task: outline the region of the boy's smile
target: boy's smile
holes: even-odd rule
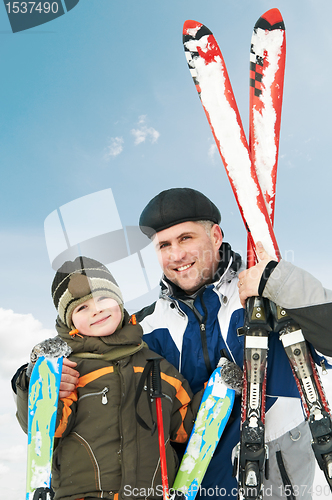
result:
[[[89,299],[77,306],[74,310],[72,316],[72,321],[75,327],[82,335],[99,337],[113,334],[117,328],[121,320],[122,315],[121,310],[117,302],[113,298],[102,296],[98,296]]]

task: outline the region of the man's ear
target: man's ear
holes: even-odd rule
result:
[[[212,240],[216,248],[219,249],[221,245],[223,240],[223,236],[222,231],[219,225],[217,224],[215,224],[211,229],[211,234]]]

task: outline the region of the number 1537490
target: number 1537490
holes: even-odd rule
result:
[[[27,2],[12,1],[14,2],[9,2],[5,4],[7,9],[8,14],[13,13],[11,14],[21,13],[21,14],[37,12],[46,14],[50,13],[54,14],[58,12],[59,7],[58,2],[35,2],[31,1]]]

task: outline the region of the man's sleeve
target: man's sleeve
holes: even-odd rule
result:
[[[319,281],[309,273],[299,268],[288,262],[281,260],[270,275],[263,292],[263,296],[271,300],[285,309],[289,315],[298,323],[302,330],[304,336],[314,347],[318,351],[327,356],[332,356],[332,291],[325,289]]]

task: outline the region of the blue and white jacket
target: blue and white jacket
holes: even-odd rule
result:
[[[220,254],[228,257],[222,261],[217,279],[211,284],[206,285],[191,299],[164,277],[161,282],[161,296],[155,303],[139,312],[137,318],[143,328],[144,334],[143,338],[152,350],[164,357],[177,368],[188,381],[194,394],[201,389],[209,377],[202,346],[201,325],[205,327],[207,349],[212,371],[223,354],[243,368],[244,338],[239,331],[243,325],[244,312],[239,299],[237,284],[238,280],[237,276],[241,266],[241,257],[233,252],[227,243],[223,243]],[[277,439],[303,422],[304,418],[300,397],[289,362],[277,333],[272,332],[269,336],[268,367],[267,372],[266,429],[265,436],[266,442]],[[240,418],[240,398],[236,398],[236,402],[232,413],[233,420],[226,428],[202,484],[206,488],[225,487],[231,496],[237,483],[232,476],[231,454],[234,447],[239,440]]]

